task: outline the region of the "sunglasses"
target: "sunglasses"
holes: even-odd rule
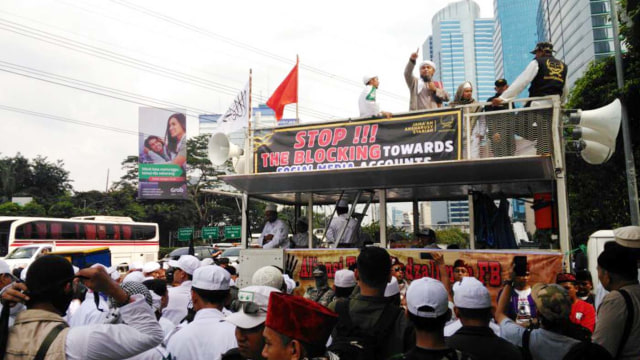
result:
[[[403,272],[404,270],[404,268],[398,267],[397,267],[393,269],[395,272]]]
[[[257,303],[250,301],[246,301],[248,302],[242,302],[241,304],[241,308],[242,308],[244,313],[247,314],[251,315],[255,315],[262,311],[262,312],[266,312],[266,310],[262,309],[261,308]]]

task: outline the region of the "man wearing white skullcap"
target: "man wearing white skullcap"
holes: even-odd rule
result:
[[[405,68],[404,74],[405,80],[410,91],[410,110],[431,109],[442,107],[442,104],[449,101],[449,94],[442,88],[441,83],[432,80],[436,70],[436,66],[434,62],[427,60],[422,62],[419,69],[420,73],[420,78],[414,77],[413,72],[418,55],[418,52],[411,53],[410,59]]]
[[[348,202],[344,199],[340,199],[336,206],[336,212],[337,216],[332,219],[326,233],[326,238],[333,248],[340,247],[348,248],[353,247],[357,247],[359,240],[358,232],[359,228],[358,223],[354,218],[349,216],[348,211]],[[340,236],[341,232],[343,232],[341,238]]]
[[[393,115],[389,112],[381,111],[376,99],[376,92],[379,86],[379,81],[378,76],[374,75],[365,75],[363,78],[363,82],[365,87],[361,93],[359,100],[360,117],[377,117],[386,116],[384,117],[389,118]]]
[[[265,207],[265,214],[266,222],[262,232],[258,240],[259,245],[264,248],[289,248],[289,243],[287,239],[288,235],[288,227],[284,221],[277,218],[277,209],[274,204],[270,204]]]

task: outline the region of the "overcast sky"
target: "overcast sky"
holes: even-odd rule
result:
[[[379,103],[384,111],[407,111],[408,94],[402,73],[408,57],[431,33],[431,17],[452,0],[387,1],[198,1],[68,0],[46,1],[0,0],[0,115],[4,124],[0,136],[0,156],[13,156],[19,152],[29,159],[41,154],[52,161],[62,159],[77,191],[105,190],[108,169],[111,183],[121,176],[120,162],[130,155],[137,155],[138,108],[145,105],[166,108],[185,108],[188,113],[188,136],[198,135],[198,113],[223,113],[248,79],[249,68],[253,70],[253,88],[254,104],[265,101],[294,65],[296,53],[300,56],[299,91],[301,121],[332,120],[358,116],[357,99],[362,88],[361,79],[364,74],[375,73],[380,79]],[[493,17],[492,0],[478,0],[482,17]],[[284,117],[295,117],[295,106],[288,106]]]

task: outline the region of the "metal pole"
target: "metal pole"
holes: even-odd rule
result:
[[[629,196],[630,216],[632,225],[640,225],[640,213],[638,201],[638,197],[635,166],[627,114],[626,105],[622,101],[622,131],[624,148],[627,179],[627,184]],[[622,90],[624,87],[624,76],[622,62],[621,50],[619,36],[617,7],[615,0],[610,0],[612,23],[613,37],[615,53],[615,61],[618,89]]]
[[[381,248],[387,248],[386,224],[387,220],[386,211],[386,189],[378,189],[379,207],[379,221],[380,243]]]

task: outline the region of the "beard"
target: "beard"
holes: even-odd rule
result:
[[[430,82],[431,80],[431,76],[427,75],[420,75],[421,79],[425,82]]]

